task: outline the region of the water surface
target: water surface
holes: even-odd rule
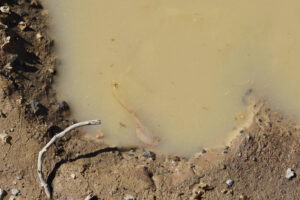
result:
[[[186,0],[108,0],[51,0],[46,2],[53,18],[52,29],[57,41],[57,52],[62,61],[56,82],[59,98],[68,101],[71,105],[74,117],[79,120],[101,119],[103,123],[100,130],[89,130],[89,132],[102,132],[107,143],[120,146],[143,145],[135,133],[136,122],[132,113],[152,135],[160,138],[159,144],[155,149],[165,153],[174,153],[184,155],[191,155],[202,148],[225,144],[232,131],[236,130],[238,125],[235,118],[245,111],[246,106],[242,99],[250,88],[261,98],[269,99],[277,109],[295,118],[300,118],[300,92],[299,88],[300,62],[300,1],[294,0],[281,1],[277,0]],[[120,102],[130,110],[131,114],[121,106]]]

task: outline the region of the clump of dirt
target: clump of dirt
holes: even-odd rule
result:
[[[172,155],[160,155],[142,148],[125,149],[111,148],[104,144],[87,140],[77,131],[70,134],[50,148],[44,158],[44,171],[48,182],[52,187],[53,199],[84,199],[87,195],[92,193],[95,199],[239,199],[297,199],[300,195],[300,145],[299,126],[274,111],[266,103],[262,102],[249,128],[240,131],[240,136],[235,139],[230,147],[224,147],[224,150],[204,151],[189,159]],[[0,140],[0,188],[6,191],[3,199],[8,199],[12,196],[16,199],[46,199],[43,189],[40,185],[36,167],[38,153],[51,137],[73,123],[75,121],[68,117],[69,107],[66,102],[58,102],[52,87],[53,77],[56,72],[57,62],[53,52],[54,42],[47,34],[47,21],[48,13],[38,0],[0,0],[0,6],[7,6],[0,11],[0,35],[1,39],[0,66],[0,128],[0,133],[10,140]]]

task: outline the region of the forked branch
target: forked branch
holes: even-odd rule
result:
[[[42,172],[42,164],[43,154],[48,150],[50,146],[58,140],[66,135],[66,134],[74,129],[84,126],[91,125],[100,125],[102,121],[98,120],[91,120],[89,121],[81,122],[70,126],[60,133],[54,136],[43,148],[39,153],[38,158],[38,162],[37,166],[38,170],[38,175],[40,179],[41,185],[44,189],[46,194],[49,199],[51,198],[51,194],[50,189],[48,184],[44,178],[44,176]]]

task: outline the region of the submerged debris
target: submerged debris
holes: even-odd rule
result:
[[[296,175],[296,174],[293,169],[289,168],[288,168],[286,172],[286,173],[285,177],[290,180],[291,179],[295,177]]]
[[[97,133],[96,138],[98,139],[102,139],[104,137],[104,133],[101,131]]]

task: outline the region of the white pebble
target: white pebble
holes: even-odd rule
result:
[[[3,144],[8,143],[10,138],[10,136],[4,132],[1,134],[0,133],[0,138]]]
[[[36,38],[37,40],[41,40],[42,36],[40,32],[36,34]]]
[[[230,188],[234,183],[234,181],[232,179],[228,179],[226,182],[226,183]]]
[[[76,178],[76,175],[75,174],[71,174],[71,178],[74,179]]]
[[[291,179],[295,177],[296,175],[296,173],[294,172],[295,171],[290,168],[288,168],[286,172],[286,176],[285,177],[290,180]]]
[[[21,192],[17,189],[12,189],[11,192],[11,193],[16,196]]]
[[[124,198],[124,200],[135,200],[135,199],[132,195],[128,194],[126,194]]]
[[[89,194],[85,199],[86,200],[90,200],[95,197],[93,194]]]
[[[0,10],[2,13],[6,13],[6,14],[10,13],[10,7],[8,6],[2,6],[1,5]]]

